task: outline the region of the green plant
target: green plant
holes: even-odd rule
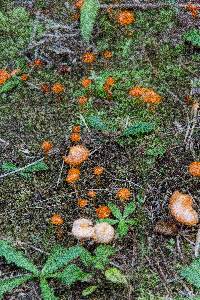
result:
[[[193,29],[190,29],[184,33],[183,37],[186,41],[191,43],[193,46],[197,46],[200,47],[200,30],[196,28],[191,28]]]
[[[32,173],[38,172],[45,171],[49,169],[47,164],[43,161],[39,161],[39,162],[34,163],[36,164],[28,165],[28,166],[23,168],[23,170],[15,173],[18,173],[23,177],[26,178],[30,178]],[[5,172],[11,172],[16,171],[18,170],[18,166],[17,168],[16,164],[9,162],[5,162],[1,165],[1,169]]]
[[[131,136],[138,136],[146,134],[151,132],[155,130],[155,125],[153,123],[147,122],[138,122],[128,127],[122,132],[122,136],[128,137]]]
[[[183,268],[180,273],[182,277],[184,277],[186,280],[197,288],[200,289],[200,259],[196,259],[188,266]]]
[[[81,260],[85,266],[90,268],[93,272],[91,278],[92,278],[96,281],[94,283],[98,282],[100,280],[95,278],[95,274],[98,274],[96,271],[101,271],[107,280],[114,283],[119,284],[127,284],[127,280],[125,276],[123,275],[119,269],[111,267],[112,268],[107,268],[110,262],[110,256],[112,256],[116,251],[112,246],[108,245],[101,245],[96,248],[94,254],[96,255],[93,255],[88,251],[85,248],[82,252],[80,256]],[[96,285],[91,285],[86,288],[82,291],[82,296],[87,296],[94,292],[98,287],[99,286],[95,284]]]
[[[18,286],[30,280],[39,280],[43,299],[46,300],[54,300],[58,299],[51,288],[48,283],[48,279],[53,278],[60,281],[66,285],[70,285],[78,281],[82,281],[87,280],[88,274],[82,271],[79,267],[74,264],[68,264],[73,260],[77,258],[82,254],[83,248],[78,246],[71,247],[67,249],[62,247],[58,246],[53,249],[41,271],[21,252],[16,250],[7,242],[3,240],[0,240],[0,256],[5,258],[8,263],[13,263],[20,268],[26,269],[29,273],[16,278],[6,279],[0,280],[0,299],[3,299],[4,294],[11,291]]]
[[[85,0],[82,8],[81,9],[81,20],[80,18],[81,26],[81,33],[84,40],[89,43],[93,29],[95,23],[96,17],[100,7],[100,4],[98,0]]]
[[[99,222],[107,222],[111,225],[115,225],[118,224],[117,227],[117,233],[120,238],[124,237],[128,232],[129,228],[129,226],[138,224],[137,223],[137,220],[133,219],[129,219],[128,217],[135,211],[136,207],[134,202],[133,201],[131,202],[125,206],[123,214],[121,212],[119,208],[114,204],[110,202],[108,203],[108,207],[111,209],[112,213],[116,219],[112,219],[108,218],[100,220]]]

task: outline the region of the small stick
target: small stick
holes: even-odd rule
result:
[[[199,256],[200,242],[200,226],[197,232],[195,246],[195,257],[198,257]]]

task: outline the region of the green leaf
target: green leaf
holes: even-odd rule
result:
[[[52,289],[49,285],[46,279],[45,278],[41,278],[40,282],[40,286],[43,300],[58,300],[58,299],[54,294],[53,290]]]
[[[89,251],[83,248],[83,250],[80,255],[81,260],[85,266],[88,266],[86,267],[93,265],[94,261],[94,257],[91,255]]]
[[[136,208],[135,202],[131,201],[133,202],[131,202],[125,207],[123,215],[123,218],[125,218],[134,212]]]
[[[88,117],[87,118],[86,120],[90,127],[94,128],[94,129],[103,131],[107,129],[107,127],[100,117],[98,116],[93,115]]]
[[[196,28],[192,28],[190,29],[186,32],[185,32],[183,36],[186,41],[191,42],[191,44],[195,46],[199,46],[200,48],[200,30]]]
[[[13,171],[17,169],[16,165],[10,162],[4,162],[1,166],[2,171],[7,172],[9,172]]]
[[[128,231],[128,229],[129,229],[127,224],[125,220],[121,220],[118,225],[117,230],[117,234],[118,232],[119,237],[123,237],[123,236],[127,235]]]
[[[21,83],[21,81],[18,77],[14,76],[14,77],[5,82],[0,88],[0,94],[2,93],[6,93],[10,91],[16,87]]]
[[[138,136],[149,133],[155,130],[155,125],[153,123],[145,122],[138,122],[133,125],[129,127],[126,128],[122,133],[122,135],[127,137],[132,136]]]
[[[88,273],[83,272],[80,268],[73,264],[68,265],[63,271],[56,274],[55,273],[55,278],[58,279],[64,283],[64,284],[69,285],[70,285],[76,282],[77,281],[82,281],[87,280],[90,274]]]
[[[100,8],[100,4],[98,0],[84,0],[84,3],[81,9],[81,15],[80,19],[81,29],[81,33],[84,40],[89,43],[92,33],[96,18],[97,15]]]
[[[189,266],[185,267],[181,270],[181,276],[185,278],[188,282],[192,284],[199,289],[200,289],[200,259],[197,259],[193,261]]]
[[[36,267],[29,259],[24,256],[22,252],[18,251],[15,250],[7,241],[1,240],[0,241],[0,256],[4,257],[8,263],[15,263],[18,267],[23,268],[27,270],[36,275],[40,274],[39,273],[38,269]]]
[[[98,222],[99,223],[107,222],[108,224],[113,225],[117,224],[119,221],[120,220],[108,219],[110,218],[107,218],[103,219],[99,219]]]
[[[124,284],[126,285],[128,283],[126,277],[122,274],[120,270],[114,267],[112,267],[105,271],[105,275],[106,279],[114,283],[120,284]]]
[[[112,213],[116,218],[120,220],[121,218],[122,220],[123,215],[122,217],[122,213],[121,213],[119,208],[114,204],[110,202],[109,201],[108,206],[112,212]]]
[[[25,169],[25,172],[29,172],[31,173],[41,171],[45,171],[49,169],[48,165],[43,161],[40,161],[30,166]]]
[[[100,270],[104,270],[106,266],[109,262],[109,257],[113,255],[115,253],[115,249],[112,246],[108,245],[101,245],[97,247],[95,251],[95,256],[96,254],[94,261],[94,266],[95,268]]]
[[[98,287],[97,285],[92,285],[88,287],[82,291],[82,296],[87,296],[92,294]]]
[[[31,279],[32,279],[33,276],[31,275],[26,275],[19,277],[15,278],[0,280],[0,299],[3,299],[4,294],[11,291],[15,288]]]
[[[131,225],[138,225],[139,221],[136,219],[128,219],[127,221],[126,219],[126,224]]]
[[[79,246],[77,246],[71,247],[67,249],[60,246],[56,246],[52,251],[52,252],[48,258],[46,263],[42,270],[42,274],[46,274],[48,275],[53,273],[59,269],[65,266],[71,261],[79,257],[83,250],[82,251],[83,248]]]

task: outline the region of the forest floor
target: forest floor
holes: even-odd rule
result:
[[[199,136],[200,136],[198,111],[196,118],[196,124],[191,136],[187,138],[188,129],[194,120],[194,103],[200,101],[197,94],[192,95],[193,83],[199,76],[200,57],[199,48],[184,40],[184,34],[188,29],[199,27],[199,17],[195,18],[181,5],[147,9],[133,8],[136,21],[127,28],[120,26],[115,19],[120,8],[110,10],[102,9],[97,19],[90,45],[86,47],[78,33],[76,42],[68,36],[64,41],[67,49],[71,49],[72,53],[51,50],[60,47],[59,40],[56,36],[65,34],[64,24],[69,24],[70,30],[77,32],[79,25],[76,9],[70,10],[74,3],[66,5],[66,1],[22,1],[3,1],[0,13],[12,18],[0,41],[0,69],[13,70],[19,68],[28,75],[28,79],[20,82],[10,90],[1,93],[0,141],[2,170],[0,180],[1,185],[0,206],[0,238],[7,240],[23,251],[38,265],[42,265],[53,246],[57,244],[67,247],[77,244],[77,240],[71,236],[71,228],[74,220],[81,217],[91,218],[94,222],[97,218],[95,208],[111,201],[122,209],[125,204],[115,198],[116,190],[125,187],[131,190],[136,206],[134,215],[137,225],[131,227],[123,240],[115,239],[113,245],[117,250],[110,263],[119,267],[127,277],[129,282],[128,287],[118,286],[105,282],[102,278],[99,289],[89,299],[137,299],[141,300],[184,299],[198,299],[198,291],[184,280],[179,273],[181,267],[191,262],[194,257],[194,246],[196,241],[197,227],[189,227],[177,224],[178,232],[175,236],[166,236],[155,231],[155,226],[158,221],[173,221],[168,208],[169,198],[175,190],[192,195],[196,210],[200,213],[200,194],[199,179],[190,175],[187,166],[193,161],[198,161],[200,156]],[[91,155],[81,168],[81,177],[75,188],[65,182],[67,168],[62,159],[71,145],[70,136],[72,127],[77,124],[81,124],[81,141],[90,151]],[[130,97],[129,90],[135,86],[150,87],[163,98],[158,105],[152,106]],[[37,282],[22,285],[6,295],[4,299],[40,299],[40,293]],[[68,288],[52,281],[57,296],[61,299],[85,299],[81,294],[85,283],[78,283]],[[43,157],[48,169],[26,174],[19,172],[3,177],[9,172],[25,166]],[[154,125],[155,129],[146,134],[124,136],[122,132],[137,122],[145,122]],[[8,277],[21,273],[15,266],[6,264],[4,260],[0,260],[0,275]],[[48,221],[54,213],[60,214],[64,220],[61,237],[56,235],[55,227]],[[87,198],[87,192],[92,189],[97,192],[96,200],[90,200],[87,208],[80,208],[77,204],[77,198]],[[81,59],[81,55],[87,51],[95,53],[97,59],[89,68]],[[13,9],[24,6],[28,14],[15,22],[12,17]],[[111,95],[106,94],[102,85],[109,76],[115,79]],[[52,141],[53,147],[48,157],[44,157],[41,144],[46,140]],[[48,88],[58,82],[64,86],[64,92],[58,96]],[[105,171],[100,180],[96,179],[91,170],[96,166],[103,166]],[[93,84],[86,89],[80,85],[83,77],[91,78]],[[54,20],[58,27],[45,32],[48,20]],[[76,100],[83,95],[90,98],[85,105],[80,105]],[[112,51],[112,57],[108,60],[101,54],[106,50]],[[50,33],[54,36],[43,43],[38,43],[45,35]],[[95,246],[92,242],[85,242],[85,246],[92,251]],[[33,62],[39,58],[42,63],[36,66]],[[47,88],[46,92],[41,88],[45,83]],[[42,27],[35,29],[39,21]],[[145,5],[148,1],[140,1]]]

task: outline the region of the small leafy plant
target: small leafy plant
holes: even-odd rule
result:
[[[116,252],[114,248],[112,246],[108,245],[101,245],[96,248],[94,254],[96,255],[93,255],[88,251],[85,248],[82,252],[80,257],[82,262],[88,269],[88,267],[93,271],[91,272],[97,271],[101,271],[107,280],[114,283],[119,284],[127,284],[127,280],[125,276],[123,275],[119,269],[114,267],[108,268],[106,267],[109,265],[110,261],[110,257]],[[93,293],[98,287],[99,286],[95,284],[89,286],[82,291],[82,296],[87,296]],[[95,277],[96,272],[92,274],[91,278],[94,278],[95,282],[94,283],[98,282],[98,281]]]
[[[69,262],[77,258],[82,254],[83,248],[78,246],[71,247],[67,249],[62,247],[58,246],[53,249],[44,266],[41,271],[21,252],[16,250],[7,242],[3,240],[0,240],[0,256],[5,258],[8,263],[14,263],[15,265],[28,271],[30,273],[14,278],[0,280],[0,299],[3,299],[5,293],[9,292],[20,285],[30,280],[39,280],[42,296],[44,300],[54,300],[59,299],[55,296],[51,287],[49,286],[48,281],[51,278],[58,280],[67,285],[71,285],[77,281],[82,281],[87,280],[88,274],[82,271],[79,267]]]
[[[113,215],[116,219],[114,219],[106,218],[99,221],[102,222],[107,222],[111,225],[116,225],[117,223],[117,228],[116,228],[118,236],[121,238],[127,235],[129,228],[129,226],[138,224],[137,223],[137,220],[133,219],[129,219],[128,217],[135,211],[136,207],[134,202],[132,201],[126,206],[123,213],[121,213],[120,209],[114,204],[110,202],[108,203],[108,207],[109,207]]]
[[[190,29],[186,32],[185,32],[183,36],[186,41],[191,43],[193,46],[197,46],[200,47],[200,30],[196,28],[191,28],[193,29]]]
[[[189,283],[193,285],[197,288],[200,289],[200,259],[195,259],[189,266],[185,267],[181,270],[181,276],[185,278]]]
[[[32,174],[36,172],[45,171],[49,169],[47,164],[45,162],[41,161],[37,162],[36,163],[23,168],[24,169],[18,172],[17,172],[18,168],[15,163],[9,162],[4,162],[1,167],[2,171],[10,173],[8,172],[11,172],[16,171],[19,175],[25,178],[30,178]]]

